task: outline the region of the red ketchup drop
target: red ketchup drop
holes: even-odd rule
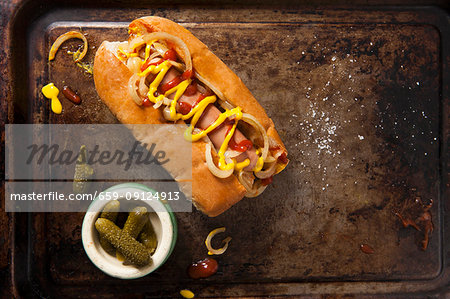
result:
[[[163,57],[165,60],[169,60],[176,61],[177,59],[176,51],[172,49],[167,50],[163,55]]]
[[[184,95],[188,96],[192,96],[197,93],[197,84],[196,82],[192,82],[186,89],[184,93]]]
[[[152,104],[148,98],[149,97],[145,97],[143,100],[142,105],[146,107],[148,107],[152,106]]]
[[[179,102],[178,103],[178,112],[184,115],[188,114],[191,111],[192,107],[190,104],[182,101],[181,101]]]
[[[229,146],[232,150],[234,150],[240,152],[244,152],[253,148],[253,143],[249,140],[245,139],[238,143],[235,143],[234,136],[230,139]]]
[[[218,264],[216,260],[212,258],[204,258],[206,259],[191,264],[188,268],[188,274],[191,278],[196,279],[209,277],[216,273],[218,269]]]
[[[194,74],[194,72],[191,68],[191,70],[187,70],[181,75],[181,79],[184,80],[192,78]]]
[[[361,243],[360,248],[363,253],[370,254],[374,254],[375,252],[375,251],[370,245],[366,244],[362,244]]]
[[[284,152],[278,157],[278,161],[279,161],[284,164],[287,164],[288,162],[287,156],[286,152]]]
[[[178,107],[177,111],[182,114],[185,115],[189,113],[199,102],[205,98],[205,96],[201,94],[199,97],[192,105],[188,103],[181,101],[178,102]]]
[[[273,176],[270,176],[270,177],[262,179],[261,182],[263,186],[266,186],[272,183],[273,181]]]

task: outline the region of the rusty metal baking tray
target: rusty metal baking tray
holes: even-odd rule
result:
[[[1,3],[3,25],[2,76],[6,83],[2,87],[3,123],[116,123],[115,119],[96,94],[91,76],[72,63],[64,51],[57,52],[56,63],[47,63],[47,54],[52,41],[60,34],[71,29],[82,30],[91,44],[85,61],[92,61],[100,41],[125,39],[127,22],[141,16],[157,15],[169,18],[186,26],[239,75],[273,119],[288,149],[291,161],[289,166],[258,199],[245,199],[219,217],[209,218],[198,212],[178,213],[179,235],[175,250],[167,263],[154,274],[132,281],[122,281],[106,276],[88,260],[79,238],[83,213],[33,213],[2,214],[2,223],[10,229],[2,233],[2,279],[6,296],[56,298],[72,297],[123,298],[177,297],[180,289],[189,288],[201,297],[231,297],[287,295],[313,297],[323,295],[392,296],[396,297],[445,296],[450,282],[450,232],[448,190],[449,18],[445,11],[435,7],[304,7],[289,1],[271,5],[261,1],[244,5],[233,2],[165,3],[116,1],[112,2],[78,1],[14,1]],[[193,261],[205,257],[204,239],[210,230],[224,225],[233,239],[227,253],[217,258],[221,268],[216,275],[204,280],[192,280],[186,274],[186,267]],[[57,85],[68,84],[82,96],[83,103],[80,107],[63,100],[64,113],[58,116],[50,113],[48,103],[40,93],[40,87],[51,81]],[[425,232],[403,227],[400,217],[415,219],[420,216],[421,206],[431,203],[432,230],[427,250],[421,250]],[[76,42],[67,42],[67,49],[74,49]]]

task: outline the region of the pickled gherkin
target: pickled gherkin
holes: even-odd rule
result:
[[[115,222],[117,218],[120,207],[120,202],[117,200],[113,200],[106,204],[101,213],[100,218],[104,218],[109,220],[113,222]]]
[[[127,233],[125,233],[117,226],[111,221],[107,219],[102,218],[98,218],[95,223],[95,226],[101,237],[102,236],[112,244],[125,258],[129,262],[139,267],[147,265],[151,262],[151,258],[149,253],[146,247],[133,238]]]
[[[113,222],[115,222],[117,218],[119,209],[120,209],[120,202],[116,200],[114,200],[105,205],[103,209],[101,215],[100,213],[100,218],[108,219],[109,220]],[[99,240],[100,244],[105,251],[110,254],[113,255],[115,254],[115,249],[108,240],[107,241],[105,237],[100,236]]]
[[[105,251],[106,252],[111,255],[114,255],[116,251],[115,250],[115,249],[111,244],[105,237],[101,236],[100,235],[99,240],[101,246]]]
[[[93,175],[93,168],[85,161],[87,160],[86,155],[87,155],[86,150],[86,146],[82,145],[80,148],[80,152],[78,158],[76,162],[75,169],[73,184],[73,191],[76,193],[84,193],[88,190],[89,184],[89,180]]]
[[[128,217],[125,223],[123,228],[123,232],[128,234],[132,237],[136,239],[139,234],[144,226],[148,221],[148,216],[147,209],[144,207],[136,207],[130,212]]]
[[[142,243],[147,249],[152,255],[155,251],[157,246],[157,238],[154,230],[152,225],[150,221],[147,221],[140,234],[139,233],[138,241]]]
[[[147,209],[144,207],[136,207],[130,212],[126,221],[123,227],[123,232],[128,234],[132,237],[136,239],[143,227],[148,221],[148,216]],[[116,258],[120,261],[125,261],[126,259],[120,252],[116,252]]]
[[[125,260],[125,257],[118,251],[116,251],[116,257],[119,261],[123,262],[127,262]]]

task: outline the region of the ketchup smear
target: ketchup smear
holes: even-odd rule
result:
[[[178,102],[178,112],[179,112],[184,115],[188,114],[193,108],[205,98],[214,94],[210,91],[207,91],[205,94],[201,93],[199,97],[197,99],[192,105],[185,102],[181,101]],[[195,94],[197,91],[197,83],[194,81],[186,90],[184,94],[185,95],[189,96]],[[195,88],[195,93],[193,90],[189,90],[190,86],[194,86],[191,88]],[[182,76],[188,72],[189,71],[185,71]],[[193,92],[192,93],[192,94],[189,93]]]
[[[163,94],[169,90],[175,87],[183,81],[188,79],[192,77],[193,73],[191,69],[190,71],[186,71],[182,74],[181,75],[174,78],[168,82],[164,84],[159,87],[159,92]],[[196,85],[194,85],[189,92],[191,93],[191,95],[195,94],[196,90],[197,90]],[[192,86],[192,84],[188,87]]]
[[[178,102],[178,112],[179,112],[184,115],[188,114],[197,104],[205,98],[205,97],[202,93],[199,97],[192,105],[188,103],[182,101]]]
[[[230,140],[229,144],[228,144],[231,149],[240,152],[245,152],[248,150],[252,149],[253,145],[253,143],[249,140],[245,139],[238,143],[236,143],[234,139],[234,134],[233,136]]]
[[[182,81],[180,77],[178,76],[168,82],[164,84],[159,87],[159,93],[164,94],[164,93],[178,85]]]
[[[216,273],[218,269],[218,264],[216,260],[212,258],[204,258],[206,259],[191,264],[188,268],[188,274],[191,278],[195,279],[208,277]]]
[[[248,150],[252,149],[253,145],[253,143],[249,140],[245,139],[238,143],[236,143],[234,139],[234,135],[233,135],[230,140],[228,146],[233,150],[240,152],[245,152]],[[223,125],[228,125],[228,128],[225,135],[228,135],[233,126],[235,122],[235,120],[229,120],[223,123]]]

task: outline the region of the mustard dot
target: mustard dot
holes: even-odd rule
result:
[[[194,298],[195,295],[194,294],[192,291],[184,289],[185,290],[181,290],[180,293],[180,295],[184,297],[184,298],[188,298],[189,299]]]

